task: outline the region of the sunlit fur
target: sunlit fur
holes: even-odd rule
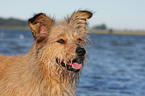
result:
[[[79,78],[80,72],[78,72],[68,71],[67,69],[56,63],[56,58],[59,58],[60,62],[63,60],[66,62],[70,61],[76,58],[77,57],[76,52],[75,53],[77,47],[80,46],[84,48],[83,42],[86,38],[87,37],[86,32],[86,19],[87,19],[91,18],[92,14],[91,12],[84,10],[82,11],[78,11],[73,13],[71,17],[62,21],[55,22],[57,21],[51,19],[44,14],[43,13],[35,15],[34,17],[29,19],[29,24],[34,38],[34,42],[30,49],[26,54],[19,56],[9,56],[3,57],[5,56],[0,55],[0,96],[66,96],[70,95],[71,96],[75,95],[74,89],[76,88],[76,82]],[[56,42],[60,39],[66,40],[64,44],[63,44]]]

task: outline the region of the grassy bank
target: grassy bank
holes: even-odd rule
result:
[[[29,30],[31,29],[27,26],[0,26],[0,30]]]
[[[145,36],[145,31],[127,31],[123,30],[125,31],[112,30],[88,30],[88,33],[103,34],[110,34],[123,35],[134,35]]]
[[[145,31],[126,31],[124,30],[125,31],[112,30],[114,31],[110,30],[88,30],[87,33],[101,34],[110,34],[123,35],[134,35],[141,36],[145,36]],[[25,30],[30,31],[30,30],[29,26],[0,26],[0,30]]]

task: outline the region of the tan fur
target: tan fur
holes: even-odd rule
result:
[[[71,95],[69,96],[75,95],[75,94],[74,90],[76,86],[76,82],[78,79],[80,72],[77,72],[69,71],[56,63],[56,57],[60,59],[60,61],[65,60],[63,61],[68,61],[78,57],[76,54],[76,49],[79,45],[80,46],[84,48],[83,41],[85,40],[86,36],[85,32],[86,26],[86,19],[89,19],[92,15],[92,13],[88,11],[78,11],[73,13],[73,15],[69,18],[63,21],[56,22],[48,17],[44,14],[42,13],[37,15],[30,19],[29,20],[29,24],[31,28],[33,35],[34,39],[34,43],[31,47],[29,51],[25,55],[17,56],[11,56],[5,57],[1,55],[0,56],[0,96],[66,96]],[[62,39],[66,42],[64,43],[59,43],[58,40]]]

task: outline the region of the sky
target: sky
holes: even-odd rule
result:
[[[0,17],[6,18],[10,18],[11,17],[26,20],[33,16],[34,16],[34,14],[42,12],[46,14],[59,20],[63,19],[64,17],[69,16],[75,11],[79,9],[84,10],[82,9],[86,9],[91,11],[94,13],[93,17],[89,20],[88,21],[89,27],[91,27],[102,24],[106,24],[107,28],[111,29],[126,30],[145,30],[145,0],[0,0]]]

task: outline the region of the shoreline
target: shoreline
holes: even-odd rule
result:
[[[95,34],[107,34],[120,35],[128,35],[141,36],[145,36],[145,31],[135,31],[121,30],[97,30],[89,29],[88,28],[87,33],[88,33],[92,34],[90,33]],[[29,26],[0,26],[0,30],[18,30],[31,31]]]
[[[0,26],[0,30],[19,30],[30,31],[30,30],[29,26]]]
[[[141,36],[145,36],[145,31],[131,31],[121,30],[123,31],[117,30],[110,30],[112,31],[108,30],[95,30],[91,29],[90,31],[89,29],[87,33],[100,34],[107,34],[120,35],[128,35]]]

